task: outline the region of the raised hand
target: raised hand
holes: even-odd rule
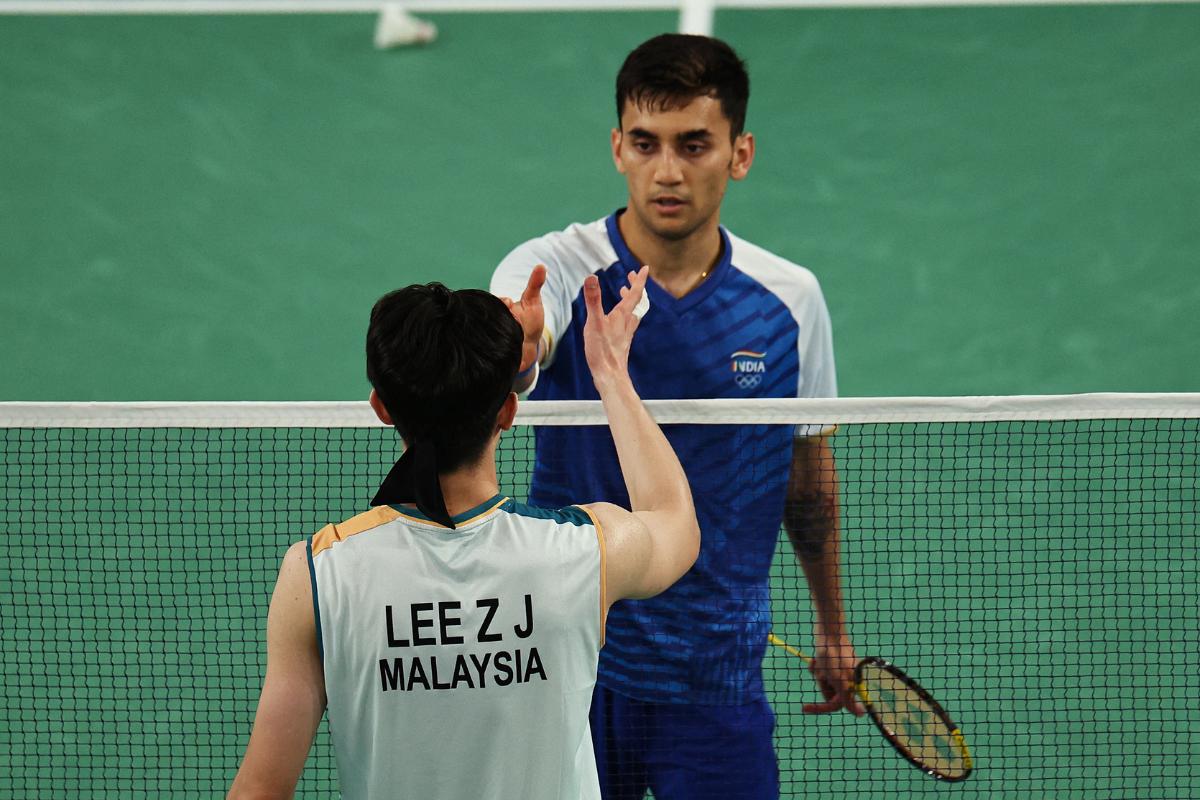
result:
[[[530,368],[539,356],[538,350],[543,334],[545,318],[541,295],[541,290],[545,283],[547,273],[545,265],[539,264],[533,269],[519,302],[507,297],[500,298],[506,305],[521,326],[523,333],[523,344],[520,371],[524,371]]]
[[[621,288],[621,299],[607,315],[603,311],[599,281],[595,275],[588,276],[584,284],[584,297],[587,315],[583,331],[585,355],[598,391],[602,391],[613,380],[628,379],[628,356],[633,336],[641,319],[635,311],[643,296],[650,267],[643,266],[638,272],[628,272],[629,285]]]

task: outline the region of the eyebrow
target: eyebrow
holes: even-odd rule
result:
[[[689,141],[708,140],[713,138],[712,132],[705,128],[701,128],[680,133],[675,138],[679,141],[684,142]],[[627,134],[633,137],[655,140],[659,140],[659,136],[645,129],[634,127]]]

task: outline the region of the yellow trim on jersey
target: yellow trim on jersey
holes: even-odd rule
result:
[[[332,546],[336,542],[395,520],[400,514],[388,506],[379,506],[368,511],[357,515],[337,525],[331,524],[327,525],[312,537],[312,553],[313,557]]]
[[[466,520],[454,520],[456,527],[461,527],[472,523],[492,513],[505,503],[509,502],[510,497],[502,497],[498,501],[482,512]],[[442,528],[451,530],[437,522],[423,517],[413,516],[389,507],[397,517],[401,517],[407,520],[431,526]]]
[[[607,615],[608,611],[607,594],[606,563],[606,543],[602,528],[598,519],[591,509],[581,505],[577,506],[586,513],[591,520],[596,532],[599,547],[600,565],[599,571],[600,575],[600,647],[604,647]]]

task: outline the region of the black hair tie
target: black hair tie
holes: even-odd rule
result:
[[[389,472],[372,501],[372,506],[389,505],[415,502],[418,509],[430,519],[452,529],[456,527],[446,507],[438,475],[436,449],[432,440],[424,437],[414,437],[408,444],[403,454]]]

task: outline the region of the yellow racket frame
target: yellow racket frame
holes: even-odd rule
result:
[[[961,731],[944,710],[923,688],[904,673],[883,659],[869,657],[861,660],[856,666],[855,675],[861,675],[863,665],[879,665],[914,689],[922,699],[931,707],[950,730],[950,736],[960,750],[964,769],[962,774],[949,775],[933,768],[918,759],[890,733],[879,719],[875,711],[865,682],[860,679],[854,685],[855,692],[866,707],[872,720],[895,750],[916,767],[932,777],[945,782],[956,782],[964,780],[973,772],[974,765],[970,750]],[[768,642],[810,665],[814,662],[812,657],[782,640],[773,633],[768,633]]]

